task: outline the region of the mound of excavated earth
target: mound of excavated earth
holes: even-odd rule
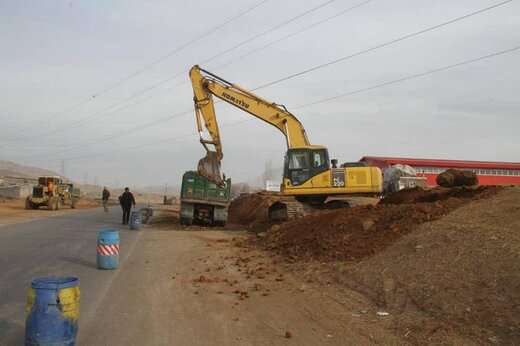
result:
[[[394,195],[392,200],[373,206],[363,206],[324,212],[288,222],[270,229],[260,243],[266,248],[292,258],[315,259],[320,261],[357,260],[376,254],[406,234],[410,233],[420,224],[437,219],[451,212],[457,208],[473,200],[487,197],[496,192],[497,188],[434,190],[428,191],[417,189],[401,192]]]
[[[446,187],[467,186],[474,186],[478,185],[478,178],[476,174],[470,171],[466,171],[453,169],[449,169],[444,172],[438,175],[436,179],[436,183],[440,186]]]
[[[403,315],[396,327],[430,339],[419,339],[414,343],[432,342],[442,334],[454,332],[467,336],[477,344],[520,345],[520,188],[506,188],[490,198],[473,201],[435,222],[423,224],[408,235],[372,257],[347,267],[339,277],[343,284],[367,295],[383,308]]]
[[[481,199],[495,193],[499,187],[480,186],[478,187],[463,187],[447,188],[439,187],[429,190],[425,190],[419,187],[399,191],[384,198],[379,204],[397,204],[414,203],[443,201],[449,198],[455,198],[467,200],[475,198]]]
[[[403,344],[476,345],[520,345],[520,246],[520,188],[481,187],[477,189],[436,189],[432,191],[413,190],[400,192],[391,203],[387,201],[374,207],[360,207],[315,215],[274,227],[264,237],[256,240],[264,249],[271,250],[299,264],[295,268],[312,265],[327,266],[327,282],[334,282],[366,296],[388,315],[389,327],[403,338]]]
[[[277,195],[272,193],[260,192],[261,193],[245,194],[237,198],[231,202],[228,213],[228,223],[233,224],[242,225],[250,227],[266,224],[268,223],[268,207],[278,199]]]

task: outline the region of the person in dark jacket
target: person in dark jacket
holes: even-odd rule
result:
[[[123,217],[122,221],[123,225],[124,225],[128,224],[129,220],[130,212],[133,205],[135,208],[135,200],[133,194],[130,192],[128,187],[126,187],[124,193],[120,196],[119,197],[119,201],[121,206],[123,210]]]
[[[106,212],[108,212],[108,203],[110,195],[110,194],[109,190],[105,187],[104,186],[102,193],[102,201],[105,213]]]

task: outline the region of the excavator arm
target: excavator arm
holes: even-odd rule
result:
[[[203,121],[212,139],[211,141],[204,141],[208,144],[214,144],[217,152],[221,153],[222,149],[212,95],[213,95],[224,101],[241,109],[277,128],[285,135],[288,148],[309,146],[310,144],[303,126],[300,121],[283,106],[267,101],[235,84],[229,82],[195,65],[190,71],[190,77],[193,85],[195,106],[197,118],[197,125],[200,132],[202,129],[201,122]]]
[[[212,94],[206,91],[204,78],[196,66],[190,70],[190,76],[192,83],[194,94],[194,102],[196,123],[200,138],[200,141],[206,150],[207,155],[198,162],[198,173],[221,186],[224,185],[225,180],[221,173],[221,161],[223,157],[222,143],[214,106]],[[202,134],[204,130],[203,125],[207,130],[211,139],[205,139]],[[214,146],[212,151],[208,145]]]
[[[220,163],[223,157],[222,145],[214,106],[213,95],[218,98],[242,110],[275,127],[284,134],[288,148],[305,147],[310,145],[304,128],[300,121],[283,106],[269,102],[250,92],[211,73],[196,65],[191,68],[190,73],[194,94],[195,113],[197,125],[200,136],[200,140],[207,152],[206,157],[199,161],[198,169],[200,174],[217,183],[222,183],[224,179],[220,178]],[[202,135],[203,125],[207,130],[211,139],[204,139]],[[214,150],[207,146],[213,144]]]

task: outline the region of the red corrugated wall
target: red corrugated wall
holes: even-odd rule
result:
[[[363,157],[361,160],[372,166],[377,166],[383,170],[390,165],[397,164],[405,164],[410,165],[416,168],[425,167],[432,167],[441,168],[457,166],[461,169],[476,169],[491,168],[495,167],[499,169],[507,168],[512,169],[520,169],[520,163],[499,163],[487,162],[465,161],[437,160],[400,158],[368,157]],[[520,176],[494,175],[478,175],[479,183],[481,185],[520,185]],[[427,182],[428,186],[436,186],[436,178],[438,174],[430,173],[422,173],[418,176],[423,176],[427,178]]]

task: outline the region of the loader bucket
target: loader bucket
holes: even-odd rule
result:
[[[209,180],[222,187],[225,183],[224,179],[222,178],[220,160],[216,152],[208,151],[206,156],[199,160],[198,166],[197,170],[200,175],[205,177]]]

